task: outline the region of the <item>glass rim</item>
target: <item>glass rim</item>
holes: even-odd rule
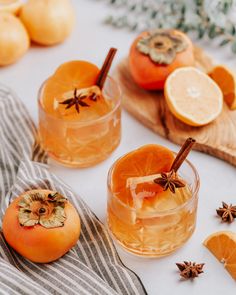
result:
[[[196,198],[198,198],[198,194],[200,186],[200,178],[198,173],[194,165],[187,159],[185,159],[184,163],[186,163],[190,167],[194,174],[195,179],[194,182],[195,185],[191,196],[187,201],[180,205],[174,208],[160,211],[156,211],[152,214],[156,216],[161,216],[169,214],[172,214],[178,211],[187,206]],[[107,181],[107,185],[108,189],[112,192],[111,187],[111,180],[112,174],[114,167],[120,159],[124,157],[130,153],[126,153],[117,159],[110,168],[108,172]],[[121,201],[113,192],[112,194],[112,198],[114,198],[124,207],[132,211],[136,211],[136,208],[130,206]],[[174,155],[177,155],[177,153],[172,151]]]
[[[83,121],[66,121],[62,119],[64,118],[58,118],[53,115],[46,112],[42,105],[41,96],[41,94],[46,83],[52,76],[51,76],[44,81],[41,85],[38,91],[37,99],[39,108],[49,117],[56,121],[57,121],[72,125],[78,125],[85,126],[101,122],[112,116],[117,110],[121,105],[122,95],[121,87],[120,87],[119,83],[117,83],[115,79],[108,75],[106,80],[110,80],[116,86],[119,93],[117,101],[113,109],[104,115],[98,118],[93,120]],[[104,86],[106,83],[105,81],[105,83]]]

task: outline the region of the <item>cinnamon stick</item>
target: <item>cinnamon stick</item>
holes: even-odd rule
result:
[[[170,170],[172,170],[176,172],[180,167],[186,158],[196,142],[196,140],[192,138],[188,138],[183,145],[177,155],[172,165]]]
[[[103,88],[104,84],[111,66],[112,62],[117,51],[117,49],[115,48],[110,48],[109,52],[108,53],[101,69],[99,73],[96,81],[96,85],[101,89]]]

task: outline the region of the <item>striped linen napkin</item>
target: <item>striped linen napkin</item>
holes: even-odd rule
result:
[[[18,254],[6,244],[1,229],[0,233],[0,294],[40,294],[44,295],[53,294],[72,295],[85,294],[89,295],[98,294],[106,295],[129,294],[147,294],[137,275],[123,265],[104,226],[91,211],[81,198],[74,194],[69,187],[49,171],[46,163],[47,157],[38,144],[35,144],[37,132],[24,105],[10,89],[0,84],[0,211],[0,230],[4,212],[11,201],[24,191],[39,188],[56,190],[67,197],[77,209],[81,218],[82,226],[80,239],[76,246],[59,260],[48,264],[39,264],[33,263]]]

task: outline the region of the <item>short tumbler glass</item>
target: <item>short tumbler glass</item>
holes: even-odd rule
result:
[[[110,102],[112,106],[111,111],[98,119],[86,121],[68,121],[55,117],[47,112],[43,105],[43,98],[45,83],[40,88],[38,97],[39,115],[39,136],[42,147],[46,150],[49,156],[64,165],[70,167],[87,167],[92,166],[106,159],[120,143],[121,133],[121,92],[117,83],[112,78],[108,77],[102,89],[102,94],[105,99]]]
[[[186,243],[193,233],[196,225],[196,219],[198,199],[198,194],[200,183],[198,174],[194,166],[187,160],[183,163],[178,172],[180,177],[185,180],[190,190],[190,198],[184,203],[173,209],[169,210],[152,212],[152,214],[146,218],[141,218],[137,216],[136,209],[122,202],[113,190],[112,178],[112,174],[118,160],[111,168],[108,175],[108,201],[107,205],[108,219],[108,226],[114,240],[128,251],[134,254],[145,257],[158,257],[165,256],[173,252]]]

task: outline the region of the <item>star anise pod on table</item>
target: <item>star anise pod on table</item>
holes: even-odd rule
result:
[[[176,263],[177,266],[180,271],[180,276],[186,279],[194,279],[194,278],[199,276],[199,274],[203,273],[203,270],[202,270],[205,264],[204,263],[198,264],[197,264],[194,262],[190,262],[184,261],[184,263]]]
[[[176,174],[174,170],[171,171],[167,173],[162,172],[161,175],[162,176],[155,179],[154,178],[154,182],[162,187],[163,187],[164,191],[168,190],[168,189],[173,193],[175,193],[176,189],[180,188],[185,186],[185,183],[177,178]]]
[[[80,113],[80,107],[89,107],[89,105],[87,103],[83,101],[87,96],[85,95],[77,94],[77,88],[75,88],[74,91],[74,96],[71,98],[67,99],[60,103],[61,104],[67,105],[66,108],[67,109],[72,108],[70,107],[75,106],[77,112]]]
[[[232,223],[236,217],[236,206],[234,206],[231,204],[229,205],[224,202],[222,202],[222,207],[218,207],[220,208],[216,210],[217,214],[221,217],[222,221]]]

